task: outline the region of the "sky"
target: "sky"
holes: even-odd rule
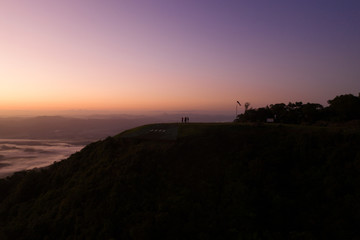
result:
[[[167,112],[188,111],[232,114],[235,110],[236,101],[249,102],[251,107],[262,107],[272,103],[301,101],[324,104],[337,95],[350,93],[356,95],[360,92],[360,1],[354,0],[180,0],[66,0],[59,1],[44,0],[0,0],[0,113],[20,111],[45,112],[75,110],[108,111],[121,113],[161,111]]]

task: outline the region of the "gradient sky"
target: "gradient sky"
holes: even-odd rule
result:
[[[342,0],[237,0],[64,0],[60,1],[42,0],[0,0],[0,112],[16,110],[39,111],[83,109],[125,112],[134,111],[201,111],[233,113],[237,100],[250,102],[252,107],[260,107],[270,103],[296,101],[324,103],[337,95],[350,93],[357,95],[360,90],[360,0]]]

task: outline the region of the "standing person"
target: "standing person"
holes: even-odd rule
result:
[[[181,120],[182,122],[183,124],[184,122],[184,118],[183,116]]]

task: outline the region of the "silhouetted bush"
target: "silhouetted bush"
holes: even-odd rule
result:
[[[302,102],[288,103],[288,105],[282,103],[272,104],[264,108],[252,109],[247,109],[244,113],[237,116],[234,122],[265,122],[267,118],[272,118],[276,121],[274,122],[295,124],[304,123],[312,124],[316,122],[322,121],[341,122],[360,119],[360,98],[352,95],[351,93],[346,95],[337,96],[332,100],[328,100],[329,106],[324,108],[322,105],[315,103],[309,103],[303,104]]]

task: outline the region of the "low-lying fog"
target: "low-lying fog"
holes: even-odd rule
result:
[[[74,143],[66,142],[55,140],[40,140],[18,139],[0,139],[0,178],[8,176],[17,171],[27,170],[35,168],[39,168],[47,166],[57,161],[65,159],[74,153],[82,149],[85,146]]]
[[[76,118],[72,117],[51,116],[35,117],[14,117],[0,118],[0,178],[6,177],[17,171],[44,167],[49,165],[56,161],[62,160],[84,147],[86,144],[118,134],[127,129],[146,124],[164,122],[181,122],[181,118],[186,116],[190,118],[190,122],[217,122],[232,121],[232,116],[188,114],[165,114],[154,116],[139,116],[121,115],[81,117]]]

